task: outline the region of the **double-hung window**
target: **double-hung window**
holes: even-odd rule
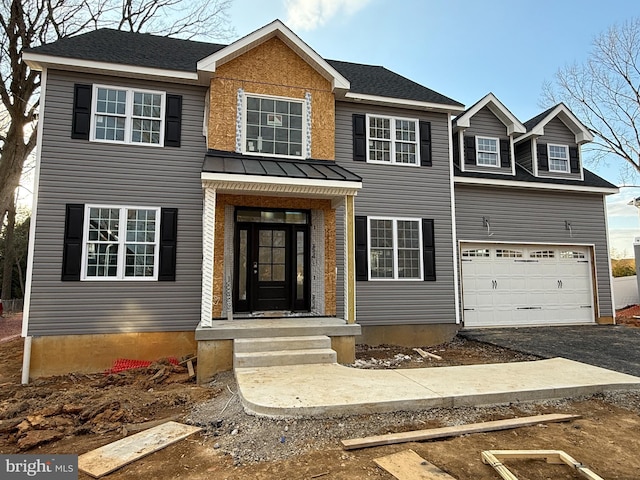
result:
[[[161,92],[114,87],[99,85],[94,85],[92,108],[92,141],[155,145],[162,145],[164,133],[165,92]]]
[[[500,165],[499,150],[499,139],[497,138],[476,136],[476,163],[480,166],[486,166],[499,167]]]
[[[249,154],[303,158],[305,153],[305,115],[304,100],[250,95],[245,96],[245,123],[243,152]]]
[[[369,217],[368,221],[369,241],[369,276],[371,280],[380,279],[409,280],[419,280],[423,279],[422,262],[422,238],[421,223],[420,219],[400,218],[383,218]]]
[[[412,119],[367,115],[367,132],[368,137],[367,148],[367,158],[369,162],[390,163],[413,165],[419,165],[418,132],[418,120]]]
[[[152,207],[85,206],[85,213],[82,280],[156,280],[158,275],[158,263],[160,220],[160,209]]]
[[[548,152],[548,163],[550,172],[557,172],[568,173],[570,172],[569,157],[568,146],[563,145],[547,144]]]

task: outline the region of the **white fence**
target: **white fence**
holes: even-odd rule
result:
[[[631,305],[635,305],[640,303],[640,301],[638,289],[637,276],[629,276],[625,277],[613,278],[613,286],[616,310]]]

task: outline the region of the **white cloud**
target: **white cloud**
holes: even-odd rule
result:
[[[343,17],[352,15],[364,7],[371,0],[285,0],[285,5],[287,12],[287,19],[285,22],[287,26],[294,30],[313,30],[323,25],[339,14]]]

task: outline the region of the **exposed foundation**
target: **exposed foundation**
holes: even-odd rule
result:
[[[65,374],[70,372],[91,373],[101,372],[110,368],[116,359],[121,358],[152,361],[172,356],[179,357],[196,353],[197,347],[194,330],[185,332],[165,332],[52,336],[33,337],[31,354],[30,379],[39,377]]]
[[[613,317],[597,317],[596,319],[596,323],[602,325],[615,325],[616,323],[615,318]]]
[[[408,325],[362,326],[362,335],[357,337],[357,343],[375,346],[384,344],[410,347],[414,347],[436,345],[450,341],[456,334],[461,326],[454,324],[433,324],[431,325]]]

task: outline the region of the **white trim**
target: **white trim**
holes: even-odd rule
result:
[[[486,106],[507,128],[507,135],[511,136],[515,133],[526,133],[526,127],[497,99],[493,93],[489,93],[480,100],[459,117],[454,120],[455,126],[467,129],[470,125],[470,119],[482,109]]]
[[[359,101],[372,104],[399,107],[403,107],[411,109],[424,110],[445,113],[452,113],[464,111],[464,107],[460,106],[442,104],[413,100],[404,99],[359,93],[347,92],[342,99],[358,102]]]
[[[501,168],[500,147],[500,138],[496,137],[493,137],[477,135],[475,137],[476,161],[476,166],[482,167]],[[496,152],[492,152],[484,150],[481,152],[479,146],[479,140],[481,139],[495,141],[496,145]],[[479,163],[479,153],[495,153],[496,155],[496,164],[489,164]]]
[[[164,137],[166,110],[166,92],[160,91],[102,84],[93,84],[92,89],[91,121],[90,136],[90,141],[101,143],[136,145],[156,147],[164,147]],[[133,107],[135,93],[160,95],[161,99],[160,112],[160,117],[134,117],[160,122],[159,143],[136,142],[132,141]],[[97,112],[98,93],[98,89],[125,91],[126,97],[125,114],[113,114]],[[96,138],[96,116],[118,117],[125,119],[124,136],[124,140],[112,140]]]
[[[547,157],[549,172],[558,173],[572,173],[571,170],[570,161],[569,146],[561,144],[555,144],[547,143]],[[566,169],[562,170],[554,169],[551,168],[551,158],[552,160],[551,151],[551,146],[556,147],[560,147],[565,150],[566,156],[564,159],[557,157],[553,157],[554,159],[559,160],[566,160]]]
[[[537,142],[536,140],[532,138],[531,143],[532,164],[533,170],[533,175],[537,177],[539,176],[538,163],[538,149]]]
[[[542,119],[527,133],[514,140],[518,143],[533,136],[544,136],[544,126],[557,116],[575,136],[575,141],[578,145],[593,141],[593,136],[589,130],[565,105],[561,103],[556,106],[551,112]]]
[[[32,205],[28,248],[25,295],[23,308],[22,337],[27,337],[28,330],[30,306],[32,290],[33,268],[37,218],[37,212],[39,192],[39,183],[41,164],[42,145],[46,95],[46,91],[48,76],[48,72],[46,68],[42,70],[41,76],[40,101],[38,117],[34,183],[32,199]],[[26,346],[25,341],[25,352],[23,368],[27,365]],[[28,382],[28,367],[26,372],[23,369],[23,379],[26,373],[27,382]]]
[[[456,223],[455,191],[454,186],[454,163],[453,158],[452,129],[451,114],[448,114],[447,122],[448,128],[449,149],[450,185],[451,207],[452,244],[453,261],[455,310],[456,325],[461,323],[460,308],[460,292],[458,268],[458,257]]]
[[[460,170],[464,173],[466,168],[465,161],[465,157],[464,134],[464,128],[457,131],[458,136],[458,140],[459,150],[458,152],[459,158],[458,158]],[[449,113],[449,118],[451,115]]]
[[[308,112],[305,98],[298,98],[249,93],[250,92],[244,91],[242,97],[241,132],[241,153],[252,156],[269,157],[292,159],[306,159],[305,154],[307,150],[307,134]],[[246,149],[247,114],[247,105],[249,97],[261,99],[261,98],[277,101],[285,101],[291,103],[299,103],[301,106],[302,125],[301,136],[301,155],[297,156],[272,153],[264,153],[256,151],[250,151]],[[275,137],[273,142],[276,142]]]
[[[511,157],[511,173],[514,177],[516,174],[516,165],[515,146],[513,137],[509,137],[509,145]]]
[[[389,165],[397,165],[417,167],[421,166],[420,152],[419,123],[419,119],[415,118],[399,117],[386,115],[366,114],[366,163]],[[415,144],[415,163],[405,163],[396,161],[396,142],[398,142],[395,137],[396,128],[395,123],[396,120],[413,122],[415,127],[415,142],[399,141],[400,143]],[[384,142],[388,141],[390,146],[390,161],[370,160],[370,141],[380,141]],[[371,118],[380,118],[389,120],[389,126],[390,136],[389,140],[370,137],[371,128],[370,123]]]
[[[331,189],[350,190],[356,191],[362,189],[362,183],[360,182],[299,178],[267,176],[221,173],[201,172],[201,181],[222,182],[232,184],[247,184],[262,185],[285,186],[312,187],[329,190]]]
[[[549,190],[571,191],[607,194],[614,194],[619,192],[618,188],[595,187],[558,184],[527,182],[512,180],[493,179],[465,177],[455,176],[455,183],[464,184],[469,184],[488,185],[510,187]]]
[[[260,45],[273,37],[277,37],[296,53],[321,75],[332,82],[332,88],[348,90],[351,83],[279,20],[276,20],[268,24],[201,60],[197,64],[198,71],[215,72],[217,67]]]
[[[543,246],[547,245],[557,247],[569,246],[590,247],[595,248],[595,243],[573,242],[554,242],[550,241],[544,242],[539,241],[535,242],[529,241],[505,240],[489,240],[485,239],[459,239],[458,241],[459,245],[471,243],[476,244],[504,245],[505,244],[514,245],[537,246]]]
[[[422,226],[422,218],[375,216],[367,216],[367,248],[368,280],[375,282],[382,281],[405,282],[411,282],[424,281],[424,250]],[[393,255],[393,277],[388,277],[382,278],[376,277],[372,277],[371,272],[372,271],[371,264],[371,220],[392,221]],[[419,240],[419,256],[418,261],[420,274],[419,277],[403,278],[398,278],[398,253],[397,222],[399,221],[416,222],[418,226]]]
[[[148,206],[115,205],[93,204],[85,204],[84,209],[82,248],[82,253],[81,257],[82,267],[80,278],[81,281],[95,282],[128,281],[157,281],[159,268],[160,233],[161,215],[161,208]],[[90,243],[88,239],[89,223],[90,218],[89,213],[91,208],[110,209],[119,209],[119,227],[118,238],[117,271],[116,276],[87,276],[87,266],[88,256],[87,245]],[[129,242],[126,237],[127,231],[127,212],[132,210],[152,210],[156,212],[155,226],[154,257],[154,272],[153,276],[125,276],[126,248],[126,244],[151,244],[151,242]]]
[[[215,187],[204,186],[202,219],[203,223],[202,248],[203,248],[202,263],[202,290],[200,327],[212,327],[213,303],[213,282],[214,270],[216,203],[217,193]]]
[[[605,231],[607,259],[609,272],[609,287],[611,302],[611,307],[614,324],[616,324],[615,292],[613,285],[612,265],[610,251],[610,239],[608,215],[606,199],[603,199],[603,205],[605,221]],[[597,269],[595,269],[595,287],[597,293],[599,290],[598,286]],[[600,303],[599,301],[597,302],[598,308],[598,317],[601,318]],[[594,265],[597,261],[596,256],[597,254],[594,247]]]
[[[60,68],[64,70],[91,71],[101,71],[120,76],[126,76],[134,78],[147,77],[151,77],[160,78],[165,81],[173,81],[182,82],[186,80],[197,82],[199,78],[197,72],[189,72],[138,66],[72,58],[62,57],[37,53],[25,52],[22,57],[29,67],[37,71],[43,71],[48,68]]]

